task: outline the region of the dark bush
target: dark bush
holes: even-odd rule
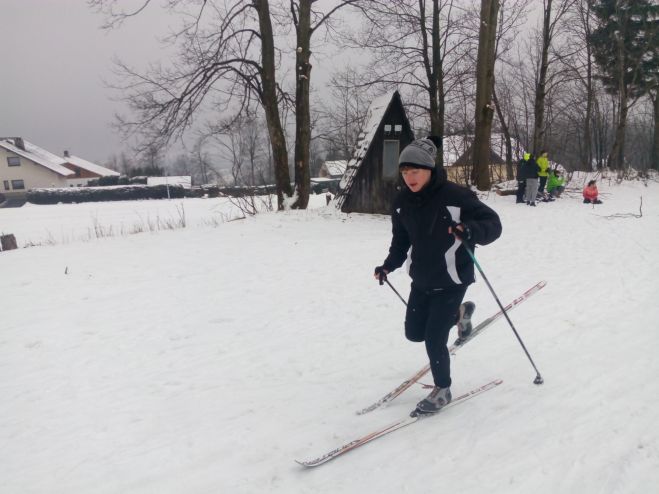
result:
[[[101,186],[114,186],[119,185],[119,176],[108,176],[104,177],[100,177],[98,180],[98,185]]]
[[[30,189],[27,194],[27,201],[34,204],[80,203],[85,202],[94,202],[128,200],[150,199],[182,198],[187,196],[186,189],[180,186],[166,185],[147,186],[143,185],[129,185],[125,186],[105,187],[85,187],[50,189]]]

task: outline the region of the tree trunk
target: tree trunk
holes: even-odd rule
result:
[[[253,0],[255,8],[258,13],[261,38],[261,46],[262,66],[261,70],[262,88],[262,101],[267,123],[269,136],[272,149],[279,211],[285,208],[285,198],[293,196],[288,165],[288,154],[286,146],[286,140],[283,130],[279,113],[277,90],[275,75],[275,48],[268,0]]]
[[[587,92],[586,113],[584,123],[584,154],[583,152],[584,167],[586,171],[592,171],[593,152],[592,149],[592,136],[591,125],[593,109],[593,95],[592,72],[592,62],[590,56],[590,48],[588,47],[587,75],[586,88]]]
[[[494,106],[492,102],[492,94],[494,78],[495,46],[499,4],[499,0],[481,0],[481,10],[476,77],[477,81],[476,92],[475,123],[475,136],[473,146],[473,162],[472,179],[480,191],[489,190],[491,183],[489,169],[490,147],[491,128],[494,111]]]
[[[620,105],[614,141],[611,151],[608,158],[609,167],[620,172],[624,169],[624,151],[626,128],[626,122],[628,111],[628,105],[626,91],[623,90],[619,96],[619,103]]]
[[[626,65],[625,48],[624,44],[626,34],[624,29],[625,23],[620,23],[620,29],[616,36],[617,50],[617,68],[616,72],[618,87],[617,91],[619,107],[618,119],[613,146],[608,158],[608,164],[610,168],[618,170],[619,174],[622,172],[624,165],[624,146],[626,125],[626,121],[628,110],[628,99],[627,86],[625,80]]]
[[[436,89],[437,111],[434,123],[431,127],[431,131],[432,135],[444,137],[445,113],[445,95],[444,82],[443,59],[441,55],[440,22],[439,20],[440,12],[439,0],[433,0],[433,24],[432,35],[434,79],[436,83]],[[436,166],[443,167],[443,152],[439,149],[436,162]]]
[[[513,166],[511,137],[509,128],[505,121],[496,92],[496,89],[493,85],[492,94],[495,107],[505,141],[506,151],[506,172],[507,180],[512,180],[515,178],[515,174]]]
[[[537,157],[544,144],[544,134],[545,130],[544,119],[546,91],[546,83],[548,68],[548,54],[551,41],[550,31],[550,27],[552,0],[548,0],[544,11],[543,34],[541,60],[536,90],[534,110],[534,124],[533,147],[533,152]]]
[[[584,123],[584,139],[585,147],[583,157],[585,161],[585,171],[592,171],[593,167],[593,139],[591,127],[592,125],[593,105],[594,93],[592,68],[593,64],[592,55],[592,47],[588,40],[585,44],[586,52],[586,89],[587,93],[586,112]],[[584,16],[584,28],[588,37],[591,33],[590,24],[590,3],[586,2],[585,8],[587,9]]]
[[[655,95],[651,95],[653,103],[654,111],[654,131],[653,144],[651,152],[651,156],[650,167],[654,169],[659,171],[659,90]]]
[[[419,0],[419,20],[423,46],[423,63],[428,84],[430,131],[431,135],[443,137],[444,131],[444,111],[445,103],[444,99],[443,78],[439,17],[440,13],[439,0],[433,0],[432,25],[429,41],[426,25],[425,4],[424,0]],[[436,158],[436,166],[443,166],[443,154],[440,149]]]
[[[292,207],[298,209],[306,209],[309,200],[310,188],[310,138],[311,130],[309,97],[311,65],[309,62],[310,58],[311,20],[311,0],[299,0],[298,21],[296,27],[297,40],[296,59],[296,134],[294,160],[296,199]]]

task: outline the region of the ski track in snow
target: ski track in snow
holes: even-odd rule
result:
[[[514,204],[514,196],[489,195],[485,200],[501,215],[505,233],[495,244],[477,249],[476,255],[504,305],[543,278],[549,284],[510,315],[546,382],[541,387],[532,384],[535,373],[503,317],[453,358],[454,391],[458,393],[499,377],[503,385],[460,406],[374,442],[314,470],[303,470],[292,461],[316,456],[370,430],[407,414],[427,391],[416,385],[383,409],[359,417],[353,412],[375,401],[425,364],[425,348],[403,339],[404,306],[390,289],[373,281],[372,270],[386,256],[390,232],[389,217],[339,213],[328,208],[260,215],[234,222],[217,221],[237,215],[223,200],[148,201],[0,209],[0,231],[15,234],[21,245],[55,239],[55,244],[0,253],[0,289],[3,311],[0,339],[0,493],[365,493],[418,493],[436,489],[464,493],[647,493],[659,486],[658,372],[659,306],[656,302],[659,273],[659,184],[628,182],[618,185],[602,182],[605,203],[596,208],[582,204],[578,192],[535,208]],[[94,221],[124,232],[136,218],[176,218],[181,203],[186,208],[187,229],[85,240]],[[477,303],[476,323],[498,310],[484,282],[479,278],[466,295]],[[406,297],[410,280],[402,269],[390,275],[391,283]],[[639,196],[643,195],[643,218],[605,218],[616,213],[638,213]]]

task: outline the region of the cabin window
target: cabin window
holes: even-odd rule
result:
[[[385,140],[383,148],[383,178],[397,178],[398,174],[399,140]]]
[[[23,180],[13,180],[11,181],[12,189],[15,190],[25,189],[24,182]]]
[[[7,190],[11,190],[10,189],[9,181],[8,180],[4,180],[4,190],[9,191]]]
[[[17,156],[8,156],[7,159],[8,166],[20,166],[20,158]]]

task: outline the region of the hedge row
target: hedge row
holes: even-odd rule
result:
[[[183,198],[188,197],[192,198],[225,196],[234,197],[244,197],[265,195],[277,193],[274,185],[253,187],[243,186],[220,187],[213,185],[207,185],[191,188],[184,188],[178,185],[120,185],[114,186],[55,188],[48,188],[30,189],[27,193],[27,202],[44,205],[62,203],[75,203],[132,200],[151,199]]]
[[[27,194],[27,201],[34,204],[80,203],[87,202],[119,201],[126,200],[155,199],[194,197],[218,197],[219,189],[213,186],[208,186],[186,189],[181,186],[168,185],[156,185],[152,186],[140,185],[128,185],[126,186],[94,187],[60,188],[52,189],[30,189]]]

